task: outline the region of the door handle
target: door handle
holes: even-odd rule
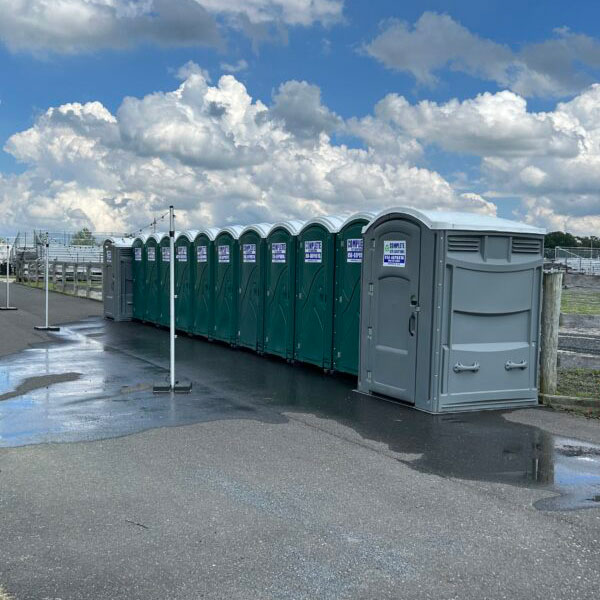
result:
[[[522,362],[516,363],[510,360],[505,363],[505,369],[508,371],[515,369],[519,369],[523,370],[523,369],[527,368],[527,361],[525,360],[520,361]]]
[[[415,335],[416,325],[416,314],[413,312],[409,318],[408,329],[410,336],[414,336]]]
[[[477,362],[475,362],[471,365],[463,365],[462,363],[458,362],[453,367],[454,372],[458,373],[463,372],[475,372],[479,371],[481,365]]]

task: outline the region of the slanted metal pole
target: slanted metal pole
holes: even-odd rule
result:
[[[171,389],[175,388],[175,305],[175,258],[174,253],[175,239],[173,206],[169,206],[170,220],[170,226],[169,230],[170,244],[170,261],[169,265],[170,273],[170,290],[169,294],[170,302],[170,383]]]

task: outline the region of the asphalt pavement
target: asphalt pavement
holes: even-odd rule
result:
[[[54,294],[55,322],[71,323],[45,339],[31,338],[28,328],[39,316],[44,296],[22,287],[15,297],[19,312],[0,314],[0,399],[0,478],[0,584],[18,600],[256,599],[541,598],[597,598],[600,580],[600,423],[540,409],[437,416],[426,415],[399,405],[353,393],[354,381],[182,335],[178,340],[178,373],[194,382],[192,395],[152,395],[151,382],[167,376],[169,335],[153,326],[105,321],[98,316],[101,304]]]

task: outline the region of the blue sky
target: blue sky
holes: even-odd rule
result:
[[[209,0],[68,0],[69,10],[39,18],[28,10],[48,3],[0,0],[4,24],[0,23],[0,178],[0,200],[10,216],[6,227],[51,226],[124,229],[135,226],[173,200],[191,224],[201,220],[216,223],[278,218],[403,203],[481,211],[586,233],[600,226],[597,190],[594,108],[600,94],[592,88],[600,75],[600,43],[596,36],[600,8],[591,2],[388,2],[257,0],[251,3]],[[170,95],[180,86],[201,90],[204,100],[219,93],[235,106],[244,101],[238,91],[219,90],[219,77],[228,73],[244,87],[251,103],[262,101],[274,126],[250,139],[247,126],[216,125],[197,103],[173,105]],[[266,174],[259,160],[208,164],[196,155],[193,143],[203,144],[210,128],[210,143],[232,141],[234,154],[243,145],[252,156],[264,151],[264,165],[277,164],[279,171]],[[177,113],[176,120],[192,113],[187,130],[200,137],[173,141],[161,101]],[[78,123],[66,125],[56,111],[45,119],[48,108],[96,103],[88,109],[65,109]],[[158,193],[151,185],[153,176],[163,186],[162,167],[174,179]],[[92,21],[83,24],[73,17],[81,6],[92,11]],[[294,155],[315,165],[312,174],[299,172]],[[135,112],[120,116],[125,97],[136,98]],[[306,82],[309,87],[289,86],[277,101],[278,89],[287,82]],[[293,185],[279,183],[288,160]],[[88,122],[99,117],[104,124],[102,131]],[[375,193],[362,183],[367,179],[380,188]],[[139,175],[153,168],[152,176],[144,183]],[[180,4],[182,18],[167,13]],[[182,76],[180,67],[191,62],[194,66]],[[286,155],[281,155],[281,136],[286,137]],[[86,34],[96,23],[99,34]]]

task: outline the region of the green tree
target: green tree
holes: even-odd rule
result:
[[[571,234],[567,232],[556,231],[548,233],[545,237],[545,248],[566,247],[575,247],[580,245],[577,239]]]
[[[96,244],[96,243],[91,231],[87,228],[84,228],[74,234],[71,240],[71,245],[76,245],[91,246]]]

